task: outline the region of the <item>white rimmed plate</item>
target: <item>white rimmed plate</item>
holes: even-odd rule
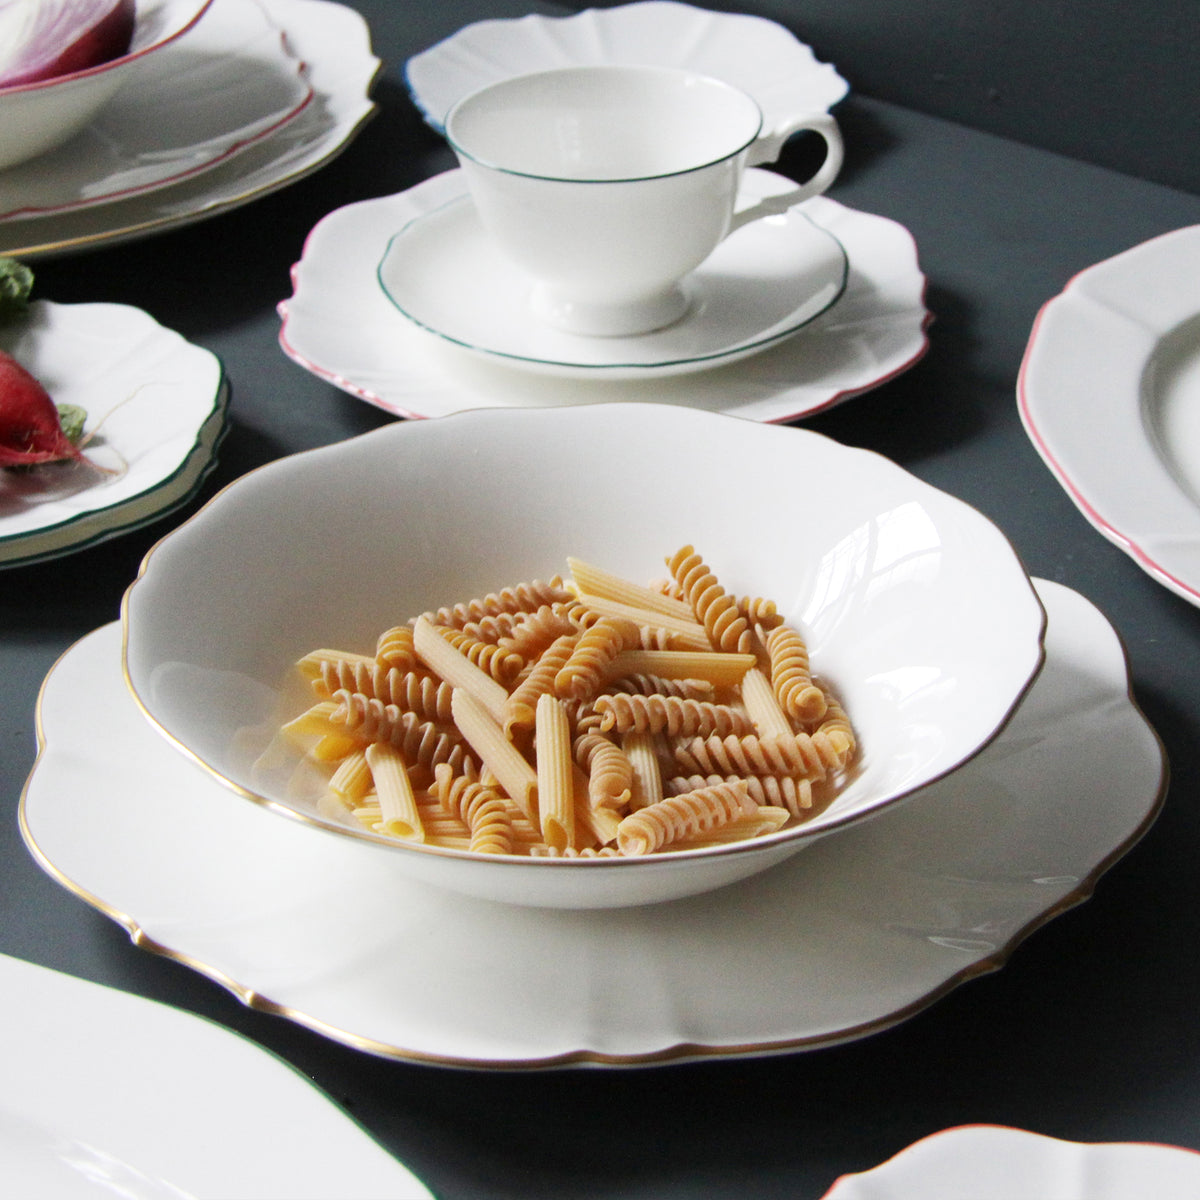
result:
[[[1038,313],[1020,371],[1017,402],[1026,431],[1047,465],[1089,522],[1158,581],[1193,604],[1200,604],[1200,225],[1159,236],[1081,272]]]
[[[225,429],[227,391],[220,362],[211,352],[192,344],[135,307],[110,304],[63,305],[36,300],[25,318],[0,327],[0,346],[38,378],[57,403],[78,405],[88,412],[85,453],[98,469],[75,463],[51,463],[23,470],[0,469],[0,569],[55,557],[144,525],[187,501],[213,467],[215,451]]]
[[[194,1015],[7,956],[0,956],[0,1188],[5,1196],[84,1200],[102,1195],[147,1200],[324,1200],[335,1195],[396,1200],[431,1196],[426,1188],[291,1066],[246,1039]]]
[[[329,0],[260,0],[269,20],[282,30],[292,51],[304,64],[314,97],[295,118],[226,161],[183,181],[133,197],[29,220],[0,220],[0,253],[29,261],[92,246],[115,244],[185,225],[234,209],[274,192],[324,166],[345,147],[376,109],[369,95],[380,64],[371,51],[369,31],[360,13]]]
[[[846,95],[849,87],[832,66],[818,62],[811,49],[784,27],[765,18],[745,14],[715,12],[670,0],[643,1],[559,17],[536,16],[475,22],[408,60],[404,73],[411,95],[428,122],[440,132],[445,115],[457,100],[487,84],[517,74],[565,66],[597,64],[641,64],[677,66],[724,79],[753,95],[770,124],[798,112],[826,111]]]
[[[859,212],[823,196],[806,202],[796,210],[838,240],[850,261],[845,290],[835,304],[795,334],[736,363],[675,376],[657,370],[651,395],[641,378],[572,378],[568,381],[478,354],[419,328],[396,312],[380,286],[375,272],[392,236],[407,223],[462,195],[461,173],[452,169],[399,194],[350,204],[328,215],[314,227],[292,272],[293,295],[279,305],[283,351],[304,368],[383,410],[405,417],[439,416],[469,408],[547,405],[645,399],[718,411],[762,421],[783,422],[821,410],[883,383],[918,362],[927,349],[925,285],[911,234],[890,219]],[[754,168],[746,173],[747,195],[766,195],[795,186],[778,174]]]
[[[105,626],[70,649],[48,677],[39,705],[40,755],[21,801],[21,829],[32,854],[53,877],[126,928],[136,942],[218,980],[247,1004],[274,1011],[353,1047],[402,1059],[484,1068],[655,1062],[811,1048],[877,1032],[920,1010],[958,983],[998,967],[1033,928],[1089,896],[1100,875],[1147,830],[1160,806],[1166,766],[1159,741],[1132,701],[1123,653],[1114,630],[1088,601],[1057,584],[1037,584],[1049,616],[1046,665],[1004,733],[976,759],[893,812],[817,845],[764,875],[710,895],[650,908],[600,912],[536,911],[469,900],[398,877],[385,855],[285,820],[232,794],[171,748],[144,719],[124,684],[119,626]]]
[[[1138,1143],[1076,1143],[1009,1127],[978,1125],[948,1129],[920,1140],[876,1168],[839,1179],[823,1200],[992,1200],[1141,1200],[1156,1196],[1180,1200],[1200,1196],[1200,1153],[1178,1147]]]
[[[462,194],[441,207],[412,220],[393,236],[377,269],[380,286],[401,315],[433,334],[479,354],[517,362],[522,368],[578,377],[598,374],[635,378],[701,370],[742,359],[799,330],[832,306],[844,291],[849,266],[845,250],[833,235],[808,219],[800,209],[751,223],[724,241],[684,282],[691,306],[685,316],[667,327],[634,337],[585,337],[554,329],[534,316],[528,302],[529,282],[504,256],[484,229],[464,182]]]
[[[196,27],[143,64],[134,82],[119,92],[90,125],[60,148],[0,172],[0,220],[46,216],[143,192],[184,179],[224,161],[294,119],[313,98],[300,61],[291,55],[282,35],[255,0],[216,0]]]

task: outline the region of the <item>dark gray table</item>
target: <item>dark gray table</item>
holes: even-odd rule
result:
[[[57,561],[0,573],[0,681],[0,950],[204,1014],[266,1045],[297,1066],[445,1197],[820,1197],[839,1173],[868,1168],[926,1133],[964,1122],[1001,1122],[1076,1140],[1156,1140],[1200,1148],[1200,814],[1200,612],[1155,583],[1088,526],[1044,467],[1020,427],[1013,395],[1017,370],[1036,310],[1082,268],[1161,232],[1200,221],[1200,199],[865,98],[853,97],[839,110],[850,154],[834,198],[899,220],[915,233],[935,315],[930,353],[911,373],[808,423],[839,440],[883,452],[919,476],[974,504],[1006,530],[1031,572],[1079,589],[1113,621],[1127,648],[1135,695],[1168,747],[1173,779],[1162,816],[1143,841],[1102,880],[1093,899],[1053,921],[1020,946],[1003,970],[964,985],[900,1027],[843,1047],[753,1061],[682,1065],[642,1070],[514,1074],[465,1072],[372,1059],[281,1020],[249,1010],[207,978],[132,946],[123,931],[48,879],[27,854],[16,827],[17,798],[35,755],[33,708],[41,677],[76,638],[114,617],[145,551],[176,518]],[[233,387],[232,428],[200,500],[254,465],[370,429],[391,419],[293,366],[278,349],[275,304],[290,292],[288,271],[309,228],[330,209],[400,189],[452,164],[442,142],[421,122],[401,83],[404,58],[474,18],[528,11],[513,0],[359,0],[386,68],[376,91],[381,113],[333,165],[283,192],[223,217],[136,244],[40,263],[37,294],[60,302],[113,301],[136,305],[222,357]]]

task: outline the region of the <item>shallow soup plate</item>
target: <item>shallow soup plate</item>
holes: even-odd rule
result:
[[[246,799],[313,828],[313,836],[350,838],[394,860],[396,870],[452,890],[507,903],[584,908],[644,904],[700,893],[749,876],[850,825],[873,817],[969,760],[1002,729],[1041,667],[1045,612],[1006,537],[980,513],[875,454],[846,447],[815,433],[672,406],[602,404],[531,410],[473,410],[433,420],[403,423],[272,463],[236,481],[150,551],[123,602],[126,682],[146,716],[179,750]],[[836,694],[854,728],[857,754],[836,795],[807,818],[747,841],[645,854],[584,858],[487,854],[389,836],[326,804],[293,754],[280,751],[280,729],[314,700],[295,665],[317,647],[373,656],[382,633],[424,614],[529,581],[569,578],[568,558],[644,585],[667,575],[666,560],[690,544],[729,595],[766,597],[807,643],[812,675]]]

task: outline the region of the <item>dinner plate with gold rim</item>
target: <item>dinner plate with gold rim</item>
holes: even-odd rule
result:
[[[122,678],[120,626],[102,626],[68,651],[48,676],[38,705],[39,756],[20,801],[20,827],[31,854],[53,878],[126,928],[136,943],[212,977],[243,1001],[374,1055],[447,1066],[500,1069],[627,1065],[804,1050],[879,1032],[930,1005],[953,987],[999,966],[1031,930],[1089,896],[1102,874],[1147,831],[1160,807],[1166,772],[1161,743],[1132,700],[1124,654],[1115,632],[1093,605],[1060,584],[1036,583],[1048,614],[1045,667],[1006,728],[978,757],[889,813],[825,840],[751,880],[691,899],[619,910],[542,910],[474,900],[396,876],[386,856],[247,804],[169,746],[142,716]]]

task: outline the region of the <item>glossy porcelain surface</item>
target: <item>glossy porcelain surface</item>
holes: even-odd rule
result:
[[[405,78],[414,100],[430,124],[440,130],[451,106],[471,92],[494,81],[526,73],[575,65],[616,64],[675,66],[720,78],[752,94],[771,125],[794,114],[828,110],[846,95],[849,87],[832,66],[818,62],[811,49],[776,21],[746,14],[715,12],[671,0],[644,0],[611,8],[589,9],[564,17],[531,16],[474,23],[407,60]]]
[[[401,416],[439,416],[469,408],[645,400],[645,379],[653,378],[655,403],[703,408],[770,422],[791,420],[867,391],[912,366],[927,350],[925,286],[912,236],[897,223],[816,196],[799,210],[805,220],[834,237],[850,262],[844,290],[833,306],[801,330],[743,358],[723,327],[709,331],[699,344],[658,344],[658,356],[638,363],[631,339],[619,339],[602,371],[560,360],[578,358],[580,349],[551,354],[553,371],[540,361],[511,362],[434,335],[399,317],[376,275],[396,232],[461,199],[465,190],[459,174],[451,170],[402,193],[348,205],[324,217],[312,231],[292,272],[293,296],[280,304],[282,348],[298,364],[367,402]],[[747,171],[746,182],[761,194],[787,189],[789,182],[765,170]],[[782,309],[768,309],[780,297],[763,297],[752,275],[745,290],[755,294],[755,305],[768,304],[767,329],[777,329]],[[735,368],[716,361],[692,361],[696,355],[740,357]],[[797,314],[789,296],[783,327]],[[728,316],[727,291],[715,289]],[[760,233],[755,226],[740,233],[743,238]],[[440,273],[425,285],[439,288]],[[570,373],[569,387],[555,376]],[[676,330],[691,335],[696,325]]]
[[[1046,666],[996,742],[965,766],[888,814],[820,842],[779,867],[731,888],[667,905],[590,913],[524,909],[476,901],[403,877],[390,859],[350,839],[332,838],[246,803],[179,755],[147,724],[123,683],[120,627],[108,625],[77,644],[50,673],[39,704],[40,754],[19,811],[26,844],[51,876],[126,928],[138,945],[186,964],[223,984],[242,1000],[368,1052],[408,1060],[482,1068],[641,1063],[790,1051],[828,1045],[881,1031],[917,1012],[960,983],[999,967],[1030,931],[1089,896],[1101,875],[1148,828],[1159,808],[1166,775],[1162,747],[1131,699],[1124,655],[1115,632],[1088,601],[1057,584],[1037,583],[1049,615]]]
[[[1130,1143],[1077,1143],[1008,1127],[977,1125],[949,1129],[923,1139],[876,1168],[840,1179],[826,1195],[825,1200],[998,1200],[1136,1200],[1156,1196],[1187,1200],[1200,1195],[1200,1155],[1193,1151],[1166,1145]]]
[[[668,67],[603,64],[536,72],[494,82],[460,100],[446,116],[446,136],[458,159],[479,220],[503,256],[531,282],[524,302],[538,320],[573,333],[608,337],[647,333],[675,324],[693,304],[682,283],[733,230],[823,192],[836,177],[842,163],[842,142],[835,120],[826,113],[797,114],[776,126],[767,125],[751,95],[714,77]],[[776,160],[787,137],[803,130],[817,133],[826,141],[826,157],[813,179],[775,202],[737,208],[745,167]]]
[[[154,57],[185,34],[201,19],[212,0],[138,0],[134,31],[129,53],[84,71],[41,82],[0,88],[0,168],[12,166],[55,148],[79,131],[125,86],[136,86],[140,70]]]
[[[267,17],[282,33],[296,60],[302,61],[314,96],[296,117],[228,159],[183,180],[125,198],[28,219],[0,220],[0,252],[29,261],[101,245],[113,245],[196,222],[251,202],[285,186],[326,165],[349,142],[375,110],[369,95],[380,64],[371,51],[369,31],[362,17],[351,8],[324,0],[257,0]],[[224,44],[218,52],[231,70],[238,66],[240,49],[237,41]],[[211,97],[197,93],[192,102],[205,105]],[[183,47],[166,47],[164,58]],[[213,0],[241,7],[238,0]]]
[[[6,1196],[60,1200],[119,1197],[129,1200],[262,1200],[325,1200],[334,1195],[373,1200],[430,1197],[429,1191],[291,1066],[228,1030],[179,1010],[3,955],[0,961],[0,1189]]]
[[[1023,361],[1018,388],[1019,409],[1027,432],[1052,472],[1090,523],[1161,583],[1193,604],[1200,604],[1200,289],[1200,225],[1162,235],[1083,271],[1038,314]]]
[[[165,328],[139,309],[111,304],[64,305],[36,300],[23,320],[0,326],[0,345],[38,378],[58,403],[79,405],[87,411],[85,452],[97,469],[74,463],[53,463],[22,471],[0,470],[0,567],[21,565],[81,548],[151,522],[190,499],[214,464],[214,453],[224,432],[228,399],[221,364],[213,354]]]
[[[753,355],[811,323],[840,299],[847,285],[850,260],[838,239],[798,208],[750,226],[728,239],[684,282],[686,313],[665,328],[633,336],[583,336],[551,326],[534,314],[530,301],[530,280],[507,259],[484,228],[470,196],[462,193],[442,206],[409,222],[390,239],[378,270],[379,284],[400,315],[428,333],[498,364],[571,379],[660,377],[709,370]],[[747,195],[755,194],[754,184],[774,182],[756,174]]]
[[[294,120],[314,97],[300,60],[291,53],[282,34],[258,4],[215,0],[205,16],[180,44],[150,58],[140,67],[135,87],[121,90],[85,129],[55,150],[0,172],[0,220],[45,216],[120,199],[183,180],[214,167]]]
[[[462,413],[440,420],[391,425],[353,440],[274,462],[237,482],[150,551],[123,604],[128,684],[149,717],[182,751],[246,797],[322,830],[365,843],[403,872],[470,893],[514,903],[577,906],[639,904],[695,893],[753,873],[831,833],[871,816],[965,762],[997,734],[1041,666],[1044,612],[1008,541],[982,514],[879,457],[810,433],[685,409],[644,404]],[[865,749],[851,778],[830,805],[804,825],[748,843],[639,859],[557,860],[483,855],[401,843],[323,815],[294,779],[294,762],[264,758],[281,721],[312,701],[284,694],[296,660],[319,645],[373,653],[379,634],[407,617],[530,579],[552,577],[571,554],[641,583],[663,575],[665,557],[693,543],[729,593],[767,596],[807,638],[813,668],[839,695]],[[669,503],[647,505],[647,479],[670,479]],[[823,518],[811,519],[811,496],[820,494]]]

